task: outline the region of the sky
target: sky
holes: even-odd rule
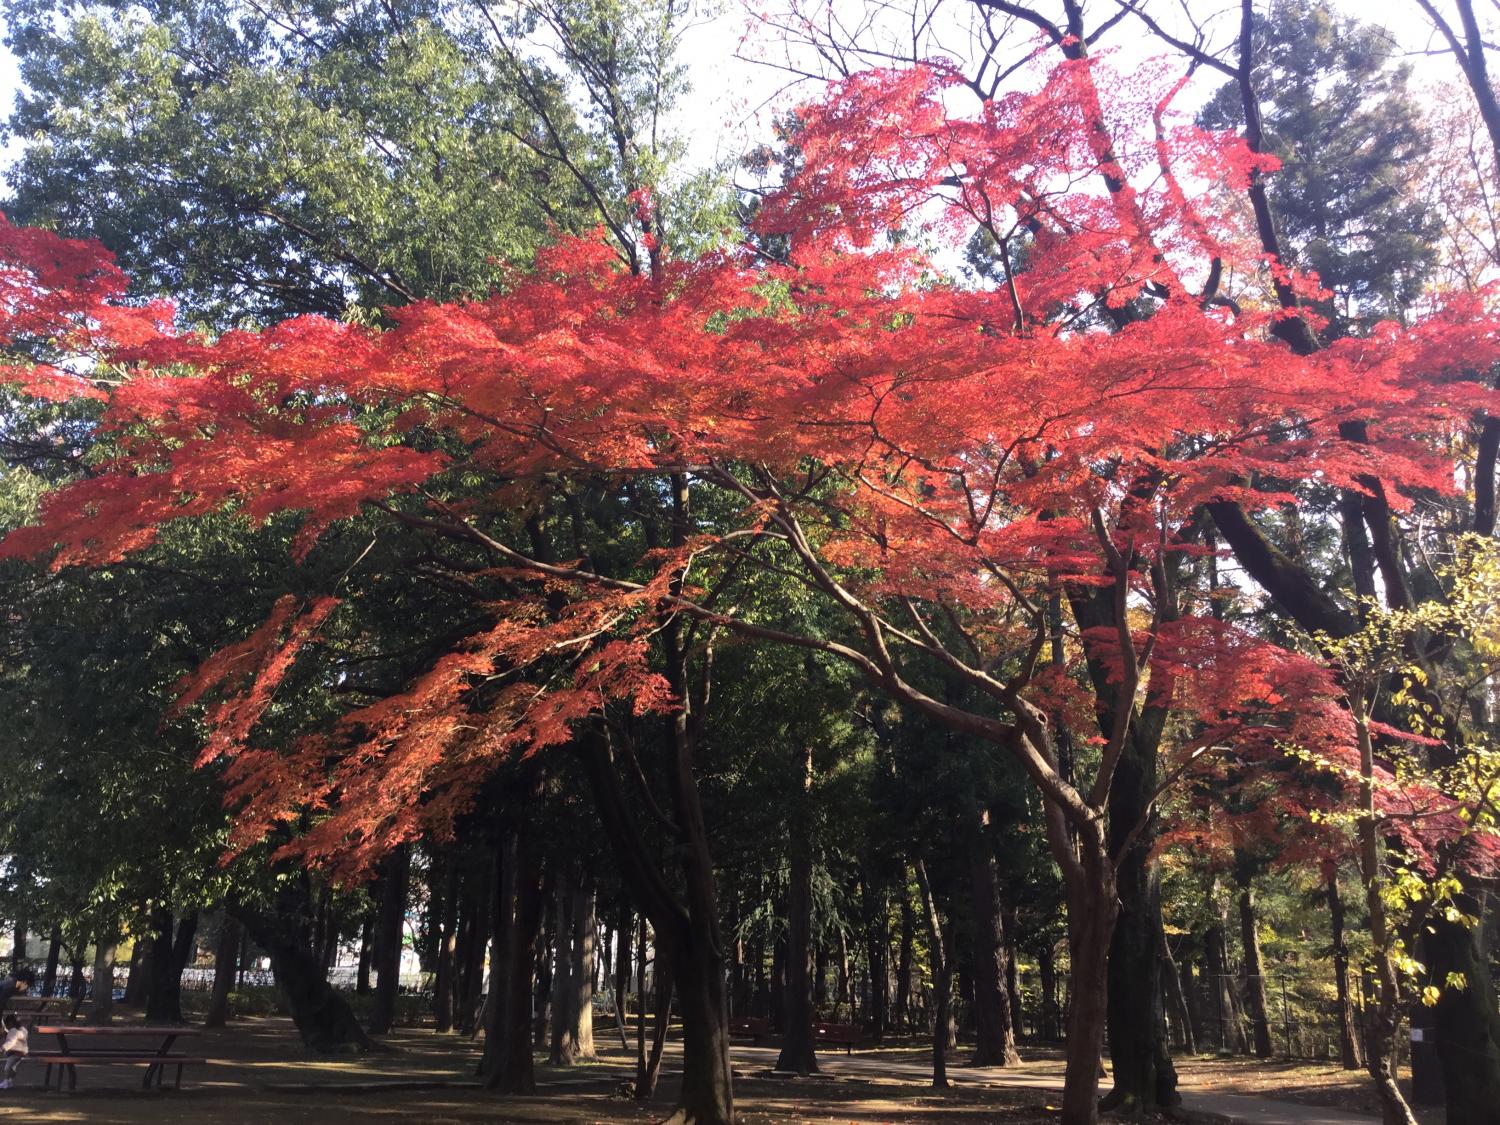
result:
[[[816,84],[798,80],[777,64],[784,61],[763,31],[754,29],[749,12],[775,6],[764,0],[728,0],[715,18],[701,21],[683,39],[695,93],[683,111],[681,127],[688,134],[694,164],[713,163],[716,156],[732,159],[768,135],[772,110],[815,96]],[[1415,0],[1385,0],[1377,5],[1364,0],[1335,0],[1335,6],[1357,20],[1383,25],[1412,62],[1419,88],[1428,88],[1458,79],[1457,71]],[[1101,44],[1116,55],[1115,64],[1126,71],[1130,65],[1171,51],[1133,19],[1117,25]],[[1215,46],[1232,40],[1237,27],[1238,5],[1230,0],[1181,0],[1206,24]],[[903,8],[909,0],[892,3],[882,0],[834,0],[837,11],[850,13],[846,22],[854,22],[873,7]],[[1169,22],[1179,0],[1148,0],[1147,10],[1157,14],[1174,32],[1186,35],[1185,25]],[[1204,98],[1224,80],[1213,72],[1201,71],[1194,83]],[[938,37],[952,54],[963,46],[966,36],[952,29]],[[970,9],[964,0],[944,0],[948,11],[967,13]],[[1090,11],[1113,12],[1114,0],[1093,0]],[[810,69],[818,65],[804,50],[795,60]],[[1042,9],[1062,7],[1053,0],[1040,0]]]
[[[686,60],[693,92],[679,111],[676,126],[688,140],[690,164],[700,167],[732,161],[768,136],[773,109],[813,97],[817,88],[808,81],[799,82],[784,70],[752,57],[769,58],[775,50],[763,33],[748,32],[750,4],[774,8],[773,0],[706,0],[716,6],[711,14],[697,18],[683,35],[681,56]],[[1440,46],[1414,0],[1390,0],[1377,6],[1358,0],[1336,0],[1337,5],[1363,21],[1383,23],[1404,48],[1415,53]],[[1127,20],[1113,29],[1106,43],[1125,59],[1142,59],[1165,52],[1135,21]],[[8,118],[19,81],[14,57],[0,45],[0,119]],[[1453,75],[1452,63],[1441,55],[1412,54],[1420,80],[1433,85]],[[1223,17],[1237,7],[1226,0],[1182,0],[1228,34],[1233,30]],[[873,8],[862,0],[835,0],[837,12],[855,21]],[[0,181],[20,146],[14,138],[0,148]],[[1147,10],[1169,13],[1177,6],[1167,0],[1156,0]],[[968,12],[961,0],[947,0],[947,11]],[[1094,0],[1093,10],[1106,11],[1114,7],[1110,0]],[[795,61],[815,66],[804,52]],[[1218,83],[1205,75],[1204,91]],[[944,36],[951,44],[961,41],[950,33]],[[0,15],[0,39],[4,39],[4,18]]]

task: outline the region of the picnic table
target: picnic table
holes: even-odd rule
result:
[[[31,1058],[46,1064],[44,1088],[50,1088],[53,1066],[58,1068],[59,1090],[66,1074],[70,1089],[77,1086],[76,1066],[93,1064],[148,1063],[142,1084],[148,1090],[154,1082],[160,1090],[166,1067],[176,1065],[174,1088],[180,1089],[184,1065],[207,1063],[206,1059],[171,1053],[177,1039],[199,1035],[196,1029],[177,1026],[110,1025],[42,1025],[33,1029],[33,1035],[54,1035],[58,1043],[57,1051],[32,1051]],[[120,1047],[89,1040],[109,1040],[127,1039],[139,1041],[140,1046]]]

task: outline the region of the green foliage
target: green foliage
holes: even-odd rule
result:
[[[1400,317],[1420,295],[1437,262],[1438,222],[1419,189],[1422,164],[1430,146],[1411,87],[1411,67],[1401,61],[1386,29],[1342,16],[1328,0],[1275,0],[1258,23],[1255,82],[1262,98],[1267,147],[1282,160],[1282,169],[1268,181],[1276,218],[1300,268],[1313,270],[1336,297],[1323,311],[1331,318],[1330,332],[1339,336],[1384,317]],[[1201,117],[1208,126],[1238,129],[1244,124],[1239,90],[1230,82],[1206,106]]]

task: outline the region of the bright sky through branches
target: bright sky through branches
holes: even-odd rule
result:
[[[775,15],[776,8],[732,1],[702,17],[683,36],[682,57],[688,69],[694,95],[682,100],[676,126],[688,140],[691,165],[702,167],[732,162],[768,137],[774,112],[817,95],[814,83],[774,64],[787,60],[786,49],[772,42],[773,32],[759,22],[759,15]],[[1355,0],[1335,0],[1336,5],[1358,19],[1382,24],[1412,57],[1422,88],[1451,80],[1455,74],[1426,18],[1414,2],[1404,2],[1374,11]],[[1163,54],[1164,50],[1137,21],[1125,21],[1112,30],[1103,45],[1130,58]],[[0,115],[8,119],[20,84],[16,61],[8,49],[0,42]],[[969,9],[968,0],[942,0],[939,11],[951,27],[942,44],[951,53],[959,55],[964,36],[951,30]],[[1230,7],[1218,3],[1211,9],[1201,0],[1192,0],[1192,8],[1210,10],[1205,26],[1225,42],[1232,34]],[[886,5],[868,5],[858,0],[840,0],[835,6],[846,26],[857,26],[861,16]],[[20,149],[20,138],[6,137],[0,152],[0,182]],[[804,49],[796,53],[795,62],[811,71],[818,62]],[[1218,83],[1214,75],[1203,75],[1199,87],[1205,93]],[[0,17],[0,41],[9,37],[5,21]]]

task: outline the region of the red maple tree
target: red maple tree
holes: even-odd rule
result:
[[[1283,310],[1225,294],[1225,277],[1269,276],[1293,292],[1317,287],[1260,255],[1223,192],[1273,165],[1234,137],[1205,133],[1174,117],[1158,74],[1100,77],[1102,63],[1070,59],[969,118],[949,112],[941,67],[860,73],[801,114],[796,169],[760,210],[754,246],[626,273],[602,241],[563,239],[505,292],[484,301],[396,308],[383,332],[310,318],[210,339],[170,331],[162,310],[124,307],[120,276],[96,251],[29,232],[0,228],[7,335],[46,338],[76,358],[21,376],[32,390],[101,396],[116,456],[47,499],[41,520],[0,544],[4,556],[50,555],[54,566],[107,564],[150,544],[167,522],[230,509],[252,522],[289,509],[306,513],[298,548],[365,507],[483,552],[515,593],[485,605],[495,624],[439,659],[406,690],[289,747],[257,744],[257,720],[286,670],[337,604],[282,602],[261,631],[200,671],[186,698],[215,697],[207,756],[226,759],[243,841],[311,810],[316,823],[293,847],[315,858],[357,864],[463,808],[497,758],[566,743],[578,722],[613,701],[648,710],[675,704],[653,661],[650,633],[664,616],[680,615],[846,660],[894,699],[1015,756],[1043,796],[1050,842],[1067,884],[1073,972],[1065,1121],[1093,1121],[1104,1014],[1104,965],[1117,903],[1105,811],[1139,698],[1165,701],[1198,731],[1177,753],[1270,740],[1351,746],[1337,686],[1316,661],[1180,613],[1165,563],[1193,546],[1191,526],[1209,501],[1264,507],[1290,499],[1273,482],[1313,479],[1359,491],[1378,481],[1388,499],[1455,488],[1450,435],[1497,398],[1473,376],[1500,358],[1500,324],[1483,294],[1460,295],[1427,319],[1301,356],[1276,337]],[[621,489],[678,480],[698,517],[683,541],[609,568],[547,560],[531,548],[514,514],[551,503],[573,479]],[[1060,770],[1055,738],[1066,677],[1043,673],[1051,598],[1063,587],[1108,590],[1117,627],[1082,640],[1113,666],[1114,718],[1076,780]],[[747,561],[812,590],[843,624],[827,634],[797,627],[765,608],[734,610],[716,594]],[[979,227],[1001,261],[989,282],[960,285],[933,263]],[[919,670],[937,665],[985,702],[964,708],[924,692]],[[700,1121],[727,1117],[718,1104],[687,1108]]]

